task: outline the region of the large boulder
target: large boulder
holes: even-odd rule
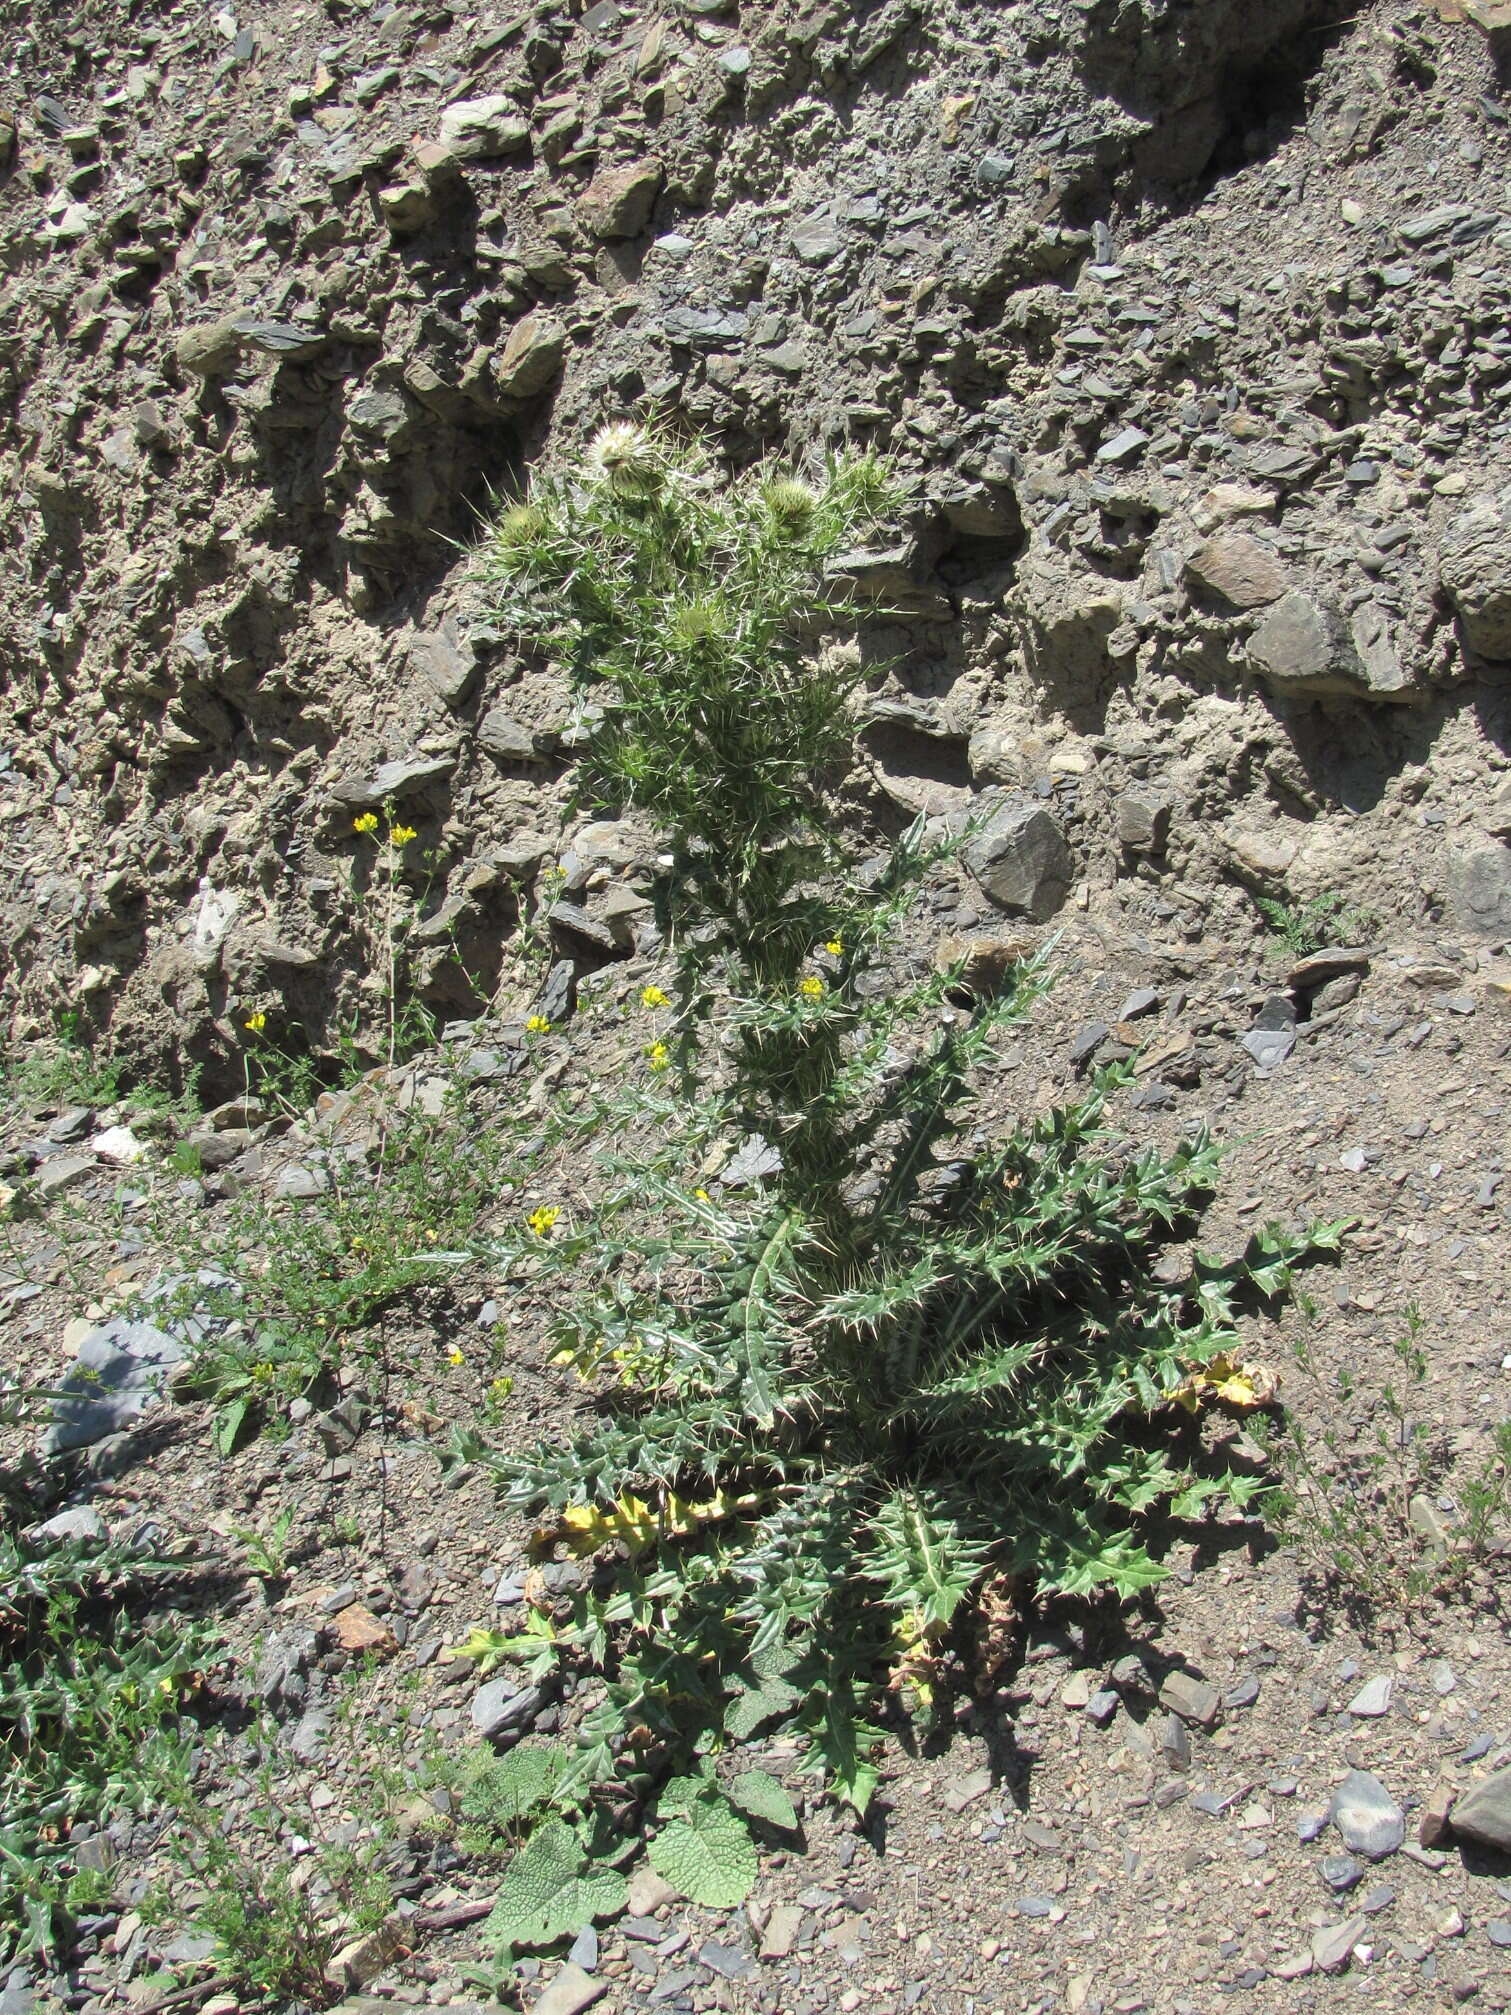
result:
[[[439,143],[446,156],[455,161],[494,159],[523,152],[529,145],[530,125],[521,115],[517,103],[505,96],[497,94],[455,102],[444,109],[439,124]]]
[[[1416,682],[1400,661],[1387,619],[1377,603],[1365,603],[1348,619],[1332,601],[1291,589],[1271,605],[1247,641],[1248,663],[1268,684],[1280,691],[1319,696],[1348,696],[1380,700],[1410,700],[1419,696]]]
[[[664,178],[662,164],[653,158],[602,168],[593,178],[578,203],[578,217],[593,237],[605,241],[635,238],[645,229]]]
[[[567,347],[567,329],[554,317],[536,310],[515,324],[493,365],[494,384],[500,396],[517,399],[536,397],[551,385],[562,369]]]
[[[1274,550],[1247,533],[1225,532],[1211,538],[1189,556],[1185,564],[1186,576],[1198,589],[1240,611],[1258,607],[1277,601],[1290,585],[1286,567]]]
[[[1043,922],[1053,916],[1064,904],[1074,875],[1074,856],[1056,819],[1041,801],[1015,795],[996,813],[966,848],[964,860],[988,896],[1001,910]]]
[[[1511,490],[1497,496],[1483,495],[1471,501],[1453,520],[1443,539],[1440,558],[1440,577],[1461,624],[1464,640],[1478,656],[1494,661],[1511,661]]]

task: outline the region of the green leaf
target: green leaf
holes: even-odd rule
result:
[[[798,1825],[798,1815],[790,1797],[778,1781],[768,1773],[759,1769],[750,1769],[725,1786],[729,1799],[747,1815],[783,1830],[794,1831]]]
[[[1221,1479],[1203,1478],[1194,1480],[1171,1499],[1169,1507],[1170,1515],[1178,1519],[1188,1519],[1196,1517],[1210,1500],[1226,1495],[1227,1489],[1226,1481]]]
[[[664,1820],[685,1815],[699,1799],[706,1798],[712,1788],[711,1765],[699,1774],[670,1778],[662,1787],[657,1798],[657,1817]]]
[[[758,1876],[758,1858],[748,1830],[723,1797],[694,1800],[683,1818],[671,1820],[650,1842],[648,1852],[651,1865],[686,1899],[708,1908],[733,1908],[745,1900]]]
[[[823,1702],[820,1717],[809,1727],[810,1746],[804,1768],[826,1777],[845,1801],[863,1817],[880,1779],[880,1772],[871,1760],[872,1749],[883,1740],[883,1730],[856,1719],[852,1711],[850,1691],[848,1686],[833,1688]]]
[[[462,1813],[469,1819],[504,1827],[517,1824],[547,1802],[561,1772],[562,1757],[556,1748],[529,1744],[516,1747],[501,1757],[487,1756],[479,1765],[462,1798]]]
[[[213,1423],[213,1438],[218,1453],[224,1457],[234,1452],[251,1408],[251,1399],[241,1397],[232,1400],[216,1411]]]
[[[795,1243],[798,1227],[797,1220],[790,1214],[782,1219],[762,1248],[754,1264],[745,1298],[741,1323],[733,1338],[737,1343],[736,1357],[743,1375],[745,1406],[750,1417],[763,1429],[770,1429],[774,1422],[777,1404],[769,1378],[770,1340],[764,1325],[773,1297],[788,1287],[781,1270]]]
[[[984,1571],[989,1551],[984,1543],[966,1538],[957,1522],[918,1491],[897,1490],[872,1522],[877,1545],[872,1577],[884,1583],[890,1607],[915,1614],[927,1625],[944,1628]]]
[[[724,1731],[735,1741],[747,1741],[768,1723],[788,1713],[801,1697],[797,1689],[781,1679],[772,1679],[759,1688],[740,1693],[730,1702],[724,1717]]]
[[[580,1929],[587,1923],[624,1908],[628,1888],[619,1873],[590,1864],[575,1833],[560,1820],[550,1820],[540,1827],[509,1865],[483,1933],[491,1947],[545,1946]]]

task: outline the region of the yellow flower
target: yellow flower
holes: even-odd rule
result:
[[[542,1206],[531,1212],[527,1219],[528,1228],[538,1237],[544,1238],[549,1232],[560,1215],[559,1208]]]
[[[800,981],[799,992],[806,998],[816,1000],[822,997],[825,991],[824,981],[816,975],[811,975]]]
[[[463,1351],[454,1343],[448,1350],[447,1355],[448,1361],[454,1366],[460,1366],[466,1361]]]
[[[696,1189],[694,1193],[695,1199],[701,1202],[706,1203],[710,1201],[710,1196],[706,1189],[700,1187]]]
[[[365,835],[374,832],[377,828],[379,822],[376,812],[368,811],[357,816],[353,821],[353,829],[356,833]]]
[[[533,1014],[527,1020],[525,1026],[528,1033],[541,1034],[549,1031],[552,1025],[549,1019],[538,1014]]]
[[[666,1044],[658,1041],[646,1047],[645,1054],[652,1070],[659,1071],[666,1069],[669,1063],[669,1052]]]
[[[656,985],[648,985],[641,992],[641,1002],[648,1010],[670,1006],[669,996]]]
[[[245,1029],[253,1033],[259,1033],[265,1028],[267,1019],[266,1014],[259,1010],[250,1015],[244,1022]]]
[[[844,948],[842,941],[837,938],[829,941],[825,944],[825,949],[828,954],[835,957],[843,956]]]
[[[402,848],[414,840],[418,836],[415,828],[401,824],[392,826],[388,836],[390,845],[396,848]]]

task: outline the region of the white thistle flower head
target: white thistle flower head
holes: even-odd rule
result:
[[[665,478],[665,462],[659,448],[646,429],[631,422],[613,422],[599,429],[584,452],[584,471],[589,482],[606,487],[623,499],[645,500],[659,493]]]

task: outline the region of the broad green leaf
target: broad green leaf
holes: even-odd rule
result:
[[[671,1820],[650,1842],[648,1853],[652,1866],[686,1899],[708,1908],[733,1908],[744,1901],[758,1877],[758,1858],[747,1828],[724,1799],[693,1801],[685,1818]]]
[[[798,1815],[790,1797],[778,1781],[768,1773],[759,1769],[750,1769],[725,1786],[728,1798],[744,1812],[752,1817],[783,1830],[792,1831],[798,1827]]]
[[[695,1802],[709,1794],[712,1782],[711,1767],[698,1774],[691,1774],[668,1779],[659,1792],[657,1799],[657,1816],[663,1819],[684,1816]]]
[[[488,1757],[479,1766],[462,1799],[462,1813],[468,1818],[503,1827],[519,1823],[547,1801],[561,1772],[561,1755],[557,1748],[525,1743],[498,1757]]]
[[[213,1420],[213,1437],[218,1453],[228,1457],[235,1449],[249,1414],[251,1403],[248,1398],[240,1397],[232,1400],[218,1410]]]
[[[510,1863],[483,1933],[493,1947],[545,1946],[625,1907],[627,1887],[620,1874],[589,1864],[574,1831],[557,1819],[543,1824]]]
[[[781,1679],[773,1679],[759,1688],[739,1694],[730,1702],[724,1717],[724,1731],[737,1741],[747,1740],[767,1724],[789,1712],[801,1697],[797,1689]]]

